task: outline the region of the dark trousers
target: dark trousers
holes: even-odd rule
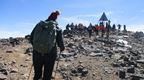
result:
[[[91,38],[92,34],[92,30],[87,31],[89,32],[89,38]]]
[[[100,31],[96,30],[95,31],[96,36],[100,35],[99,34],[98,32]]]
[[[101,37],[104,37],[105,31],[106,30],[102,30]]]
[[[109,38],[110,30],[108,28],[106,35],[107,40]]]
[[[33,59],[34,71],[35,75],[34,73],[34,79],[32,80],[38,80],[42,78],[42,80],[51,80],[51,78],[53,70],[54,65],[56,58],[56,49],[54,52],[54,50],[49,54],[41,55],[41,53],[38,53],[38,52],[34,50],[33,53]],[[44,66],[43,79],[42,76],[42,69]]]

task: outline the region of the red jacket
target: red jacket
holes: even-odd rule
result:
[[[103,26],[96,26],[96,30],[105,30],[105,27]]]

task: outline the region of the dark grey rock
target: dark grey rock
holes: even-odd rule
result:
[[[9,49],[5,51],[7,52],[5,53],[13,53],[13,50]]]
[[[137,50],[130,50],[130,53],[134,56],[138,56],[139,55]]]
[[[124,55],[119,58],[122,59],[125,61],[129,61],[129,57],[128,57]]]
[[[126,75],[126,72],[123,70],[119,70],[119,78],[124,79],[125,79]]]
[[[131,77],[131,80],[143,80],[144,78],[144,77],[137,74],[138,75],[133,75],[129,76]]]
[[[78,48],[83,49],[85,48],[81,45],[79,45]]]
[[[120,64],[116,63],[112,63],[112,66],[115,67],[120,67]]]
[[[8,70],[4,69],[0,69],[0,73],[5,74],[3,75],[8,75]]]
[[[33,48],[31,47],[29,48],[27,48],[24,54],[26,54],[31,55],[33,51]]]
[[[0,70],[4,68],[4,64],[0,63]]]
[[[127,62],[128,66],[135,65],[133,66],[137,67],[137,63],[134,61],[129,61]]]
[[[132,35],[137,39],[142,38],[140,37],[144,37],[144,33],[142,32],[137,32]]]
[[[70,43],[66,46],[72,48],[74,45],[74,43]]]
[[[78,73],[82,73],[82,70],[85,68],[83,66],[79,65],[77,68]]]
[[[82,74],[81,75],[85,77],[88,73],[88,69],[85,68],[82,70]]]
[[[133,66],[134,67],[130,67],[127,69],[127,73],[135,73],[135,67]]]

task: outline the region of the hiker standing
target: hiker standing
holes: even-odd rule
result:
[[[99,26],[97,24],[95,27],[95,33],[97,37],[99,34]]]
[[[106,37],[108,40],[109,36],[111,27],[110,24],[110,20],[107,24],[106,22]]]
[[[92,25],[90,22],[90,25],[88,27],[89,38],[91,38],[92,34],[92,28],[93,30]]]
[[[121,25],[120,24],[116,25],[118,26],[118,31],[119,33],[121,29]]]
[[[100,24],[101,36],[102,37],[104,37],[105,31],[104,23],[102,21]]]
[[[112,31],[115,31],[116,30],[116,26],[117,25],[113,24],[112,29]]]
[[[33,58],[34,72],[34,76],[33,80],[40,80],[38,79],[47,80],[51,80],[51,78],[53,70],[54,64],[57,56],[57,52],[56,43],[60,49],[60,51],[63,51],[65,49],[64,46],[62,35],[62,32],[57,25],[58,25],[56,21],[57,18],[59,14],[59,12],[57,11],[51,13],[47,20],[43,21],[41,21],[36,25],[31,34],[31,38],[30,40],[32,44],[33,48]],[[44,71],[42,74],[43,68],[44,66]],[[43,77],[42,79],[42,75],[43,73]]]
[[[124,30],[122,31],[126,32],[127,31],[126,26],[126,25],[123,26]]]

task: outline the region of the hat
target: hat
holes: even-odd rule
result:
[[[60,15],[60,12],[56,10],[54,13],[57,13],[55,14]]]
[[[47,20],[51,20],[55,21],[56,20],[58,15],[60,15],[59,11],[54,11],[56,12],[52,12],[48,18]]]

